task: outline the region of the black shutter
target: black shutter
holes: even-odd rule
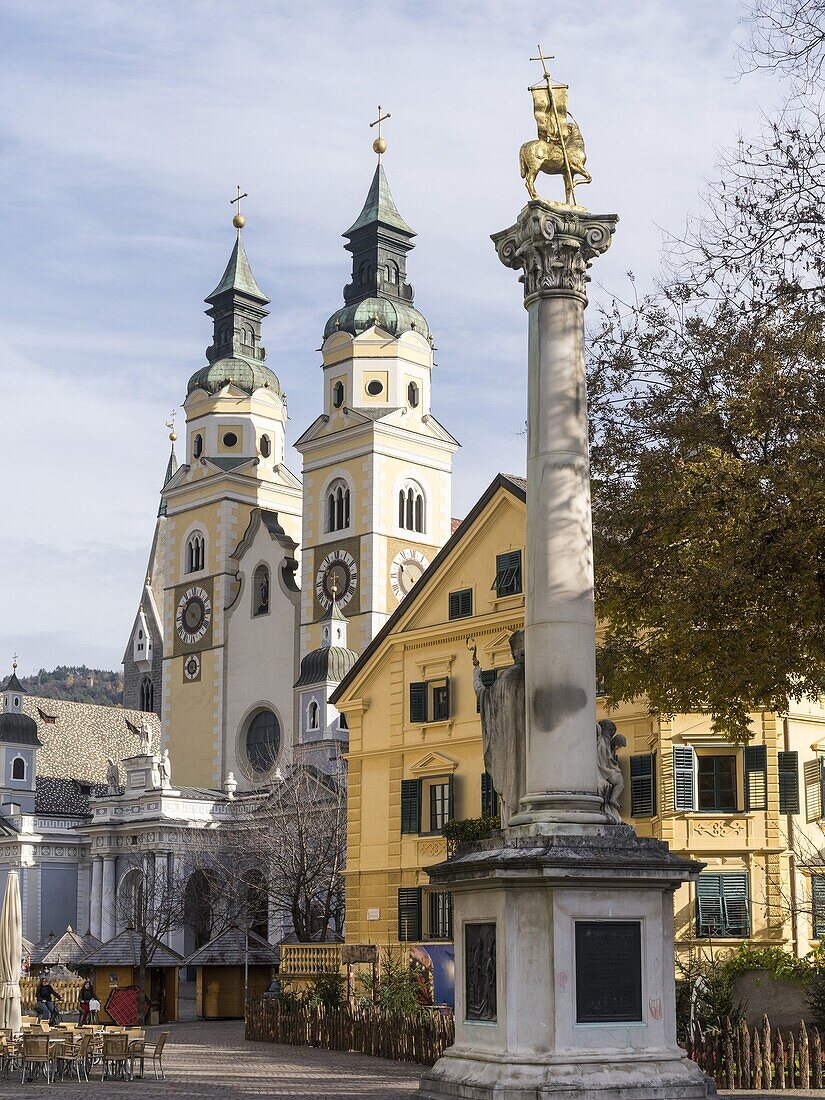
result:
[[[421,723],[427,721],[427,684],[423,682],[410,683],[410,721],[414,723]]]
[[[420,941],[421,937],[422,897],[422,888],[418,887],[398,889],[398,942]]]
[[[767,748],[763,745],[745,747],[744,755],[745,793],[745,810],[767,810]]]
[[[491,588],[495,589],[499,597],[519,593],[522,589],[522,557],[521,550],[516,550],[497,555],[496,562],[496,574]]]
[[[447,678],[444,690],[445,705],[443,717],[446,719],[450,717],[451,713],[450,688],[450,679]]]
[[[778,752],[779,804],[780,813],[789,814],[798,814],[800,810],[800,799],[798,753],[794,751]]]
[[[452,773],[449,777],[448,804],[448,821],[451,821],[455,819],[455,787],[454,776]]]
[[[812,925],[813,939],[825,939],[825,876],[814,875],[811,879]]]
[[[630,757],[631,817],[643,817],[654,816],[656,812],[656,791],[655,758],[653,753],[634,755]]]
[[[401,787],[401,834],[419,834],[421,830],[421,805],[422,783],[421,779],[414,779],[410,780],[402,780]]]
[[[472,616],[473,610],[473,593],[471,588],[468,588],[449,593],[449,618],[454,619]]]
[[[482,816],[494,817],[499,814],[498,797],[493,785],[492,777],[485,771],[481,777],[481,810]]]

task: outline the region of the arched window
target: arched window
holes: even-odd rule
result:
[[[255,570],[253,581],[253,617],[269,613],[270,577],[270,573],[267,565],[261,564]]]
[[[196,531],[191,535],[187,541],[186,554],[186,573],[192,573],[202,570],[205,566],[205,539],[202,533]]]
[[[203,437],[199,434],[195,434],[193,441],[193,454],[196,459],[201,457],[203,450]]]
[[[317,731],[319,728],[319,722],[320,712],[318,704],[315,700],[311,700],[307,708],[307,731]]]
[[[389,261],[386,268],[386,281],[391,284],[397,284],[399,279],[399,271],[398,267],[393,261]]]
[[[332,388],[332,403],[334,408],[340,408],[343,404],[345,392],[343,382],[337,380]]]
[[[281,737],[280,725],[277,717],[271,710],[260,710],[253,718],[248,727],[246,735],[246,756],[254,771],[263,773],[269,771],[277,760]]]
[[[420,398],[419,388],[416,382],[410,381],[407,388],[408,402],[411,408],[417,408]]]
[[[22,757],[18,756],[13,760],[12,765],[11,776],[12,780],[24,781],[26,778],[26,760]]]
[[[132,868],[121,878],[117,891],[117,901],[116,906],[118,918],[125,924],[130,924],[134,927],[139,928],[145,927],[150,917],[146,910],[147,901],[144,874],[139,868]]]
[[[144,712],[154,712],[154,687],[153,682],[149,676],[144,676],[141,681],[140,686],[140,692],[139,709]]]
[[[213,913],[212,890],[209,878],[205,872],[198,870],[191,874],[186,883],[184,894],[183,914],[185,954],[190,954],[208,942],[212,938],[213,926]]]
[[[342,479],[338,479],[331,484],[328,491],[326,504],[327,516],[326,528],[328,532],[344,529],[350,527],[350,489]]]
[[[243,325],[241,331],[241,339],[243,344],[247,346],[254,347],[254,343],[255,339],[254,332],[251,326]]]
[[[262,435],[260,441],[260,452],[263,458],[268,458],[271,454],[271,441],[268,435]]]
[[[426,522],[426,512],[424,496],[420,487],[415,483],[409,482],[399,491],[398,506],[398,523],[401,528],[419,533],[424,533]]]
[[[265,876],[256,867],[248,871],[246,877],[246,915],[250,930],[264,939],[268,939],[268,919],[269,899]]]

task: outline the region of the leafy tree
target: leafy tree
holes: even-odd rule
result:
[[[752,711],[787,711],[790,701],[825,691],[825,386],[825,135],[818,97],[804,92],[811,68],[807,60],[790,100],[753,141],[743,142],[723,160],[719,184],[708,191],[706,211],[674,249],[666,276],[653,295],[605,310],[591,342],[589,373],[597,611],[602,625],[598,657],[609,704],[646,695],[653,711],[663,715],[700,710],[710,712],[714,728],[733,740],[748,739]],[[821,24],[824,6],[796,0],[758,1],[756,19],[772,8],[816,10]],[[762,23],[758,58],[768,57],[767,23]]]

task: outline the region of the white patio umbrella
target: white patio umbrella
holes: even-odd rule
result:
[[[22,931],[20,894],[18,874],[16,870],[12,870],[8,873],[0,918],[0,1026],[19,1031],[21,1024],[21,1008],[19,983],[22,951]]]

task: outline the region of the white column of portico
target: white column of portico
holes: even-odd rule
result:
[[[106,942],[114,937],[116,921],[116,855],[105,855],[103,859],[101,921],[101,940]]]
[[[520,812],[510,819],[510,826],[529,826],[528,831],[551,832],[603,825],[607,819],[599,796],[595,725],[595,616],[584,339],[587,269],[591,260],[608,248],[618,218],[614,215],[599,216],[533,201],[522,210],[514,227],[492,236],[503,264],[521,270],[529,325],[528,348],[528,439],[525,638],[526,786]]]
[[[92,935],[101,940],[102,924],[101,916],[102,900],[103,861],[102,857],[93,857],[92,862],[90,901],[89,926]]]

